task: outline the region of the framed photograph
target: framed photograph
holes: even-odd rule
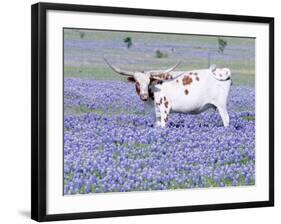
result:
[[[274,206],[274,22],[274,18],[175,11],[45,3],[32,4],[32,202],[31,215],[34,220],[45,221],[139,215]]]

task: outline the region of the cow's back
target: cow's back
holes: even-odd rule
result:
[[[164,95],[170,100],[172,112],[173,111],[190,113],[199,112],[208,108],[214,101],[219,100],[223,101],[225,99],[224,94],[227,98],[230,84],[227,82],[219,81],[212,76],[209,69],[202,70],[196,70],[185,72],[176,72],[182,75],[175,80],[164,82],[161,87],[161,90],[158,94]]]

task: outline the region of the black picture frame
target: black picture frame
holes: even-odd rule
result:
[[[32,43],[31,50],[31,74],[32,78],[31,87],[32,102],[31,107],[31,125],[32,129],[31,138],[31,162],[31,218],[37,221],[71,220],[78,219],[140,215],[186,212],[246,208],[263,207],[274,206],[274,18],[266,17],[262,17],[201,13],[177,11],[171,11],[144,9],[111,7],[80,5],[68,4],[42,3],[32,4],[31,23],[32,28],[31,33],[31,39]],[[133,15],[178,18],[186,18],[225,21],[244,22],[263,23],[269,25],[269,101],[269,119],[268,123],[269,127],[269,200],[265,201],[261,201],[237,203],[215,204],[188,206],[165,207],[153,208],[90,212],[61,214],[50,215],[46,214],[46,147],[47,142],[46,133],[47,124],[46,103],[46,39],[47,35],[46,30],[46,14],[48,10],[57,10],[93,13],[105,13],[129,15]]]

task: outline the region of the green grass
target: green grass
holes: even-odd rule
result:
[[[173,42],[184,43],[188,41],[191,41],[199,46],[205,43],[209,43],[211,42],[217,45],[217,41],[219,36],[211,36],[195,35],[167,34],[155,33],[133,32],[119,31],[111,32],[99,30],[88,30],[68,29],[64,29],[64,38],[71,40],[86,40],[84,41],[91,40],[102,41],[106,40],[115,41],[122,41],[127,37],[131,37],[133,42],[139,42],[143,41],[148,42],[152,42],[156,41],[160,43],[168,43]],[[255,40],[252,38],[241,38],[225,37],[221,37],[227,41],[228,45],[241,44],[245,45],[250,44]],[[86,33],[82,39],[80,35],[81,31]],[[126,46],[125,42],[123,46]]]
[[[113,72],[110,68],[106,67],[96,66],[98,67],[82,66],[65,66],[64,69],[64,77],[88,78],[93,78],[97,80],[111,80],[126,81],[126,78],[123,77]],[[232,75],[233,85],[254,85],[255,81],[254,71],[249,69],[245,69],[245,70],[237,68],[237,71],[236,69],[232,70]],[[179,69],[184,70],[191,70],[200,68],[200,64],[203,65],[203,63],[195,63],[190,66],[179,66]],[[165,66],[161,66],[159,67],[163,67]]]
[[[76,106],[74,107],[65,107],[64,109],[64,113],[67,114],[76,114],[91,113],[100,114],[104,114],[104,111],[96,109],[90,109],[84,106]]]
[[[214,179],[209,177],[206,177],[204,178],[206,183],[206,187],[218,187],[219,186]]]
[[[64,107],[64,113],[65,115],[70,114],[78,114],[91,113],[101,115],[105,114],[108,116],[121,115],[119,114],[126,115],[143,115],[144,113],[137,111],[127,111],[123,109],[122,108],[113,110],[114,109],[109,108],[108,107],[106,111],[99,109],[92,109],[85,106],[74,106],[70,107]]]
[[[255,116],[246,116],[241,119],[243,119],[247,121],[255,121]]]
[[[182,62],[176,70],[184,70],[202,69],[208,67],[208,52],[216,51],[218,46],[218,36],[181,35],[148,33],[122,32],[108,31],[65,29],[64,34],[65,40],[74,41],[80,41],[70,47],[65,47],[64,53],[65,57],[64,66],[64,77],[93,78],[99,80],[125,80],[124,78],[116,74],[104,63],[103,58],[104,54],[114,65],[127,70],[136,71],[141,70],[164,69],[169,67],[180,61]],[[215,64],[219,67],[229,67],[232,72],[233,85],[254,85],[255,81],[255,67],[254,54],[255,39],[249,38],[243,38],[223,37],[227,42],[227,46],[223,55],[228,55],[237,52],[241,55],[241,59],[236,57],[228,61],[223,57],[217,58],[211,54],[211,64]],[[122,41],[127,37],[131,37],[133,45],[130,49],[127,49],[126,44]],[[168,56],[160,59],[155,56],[156,49],[162,52]],[[143,51],[137,46],[140,43],[152,48]],[[84,44],[92,44],[90,48],[80,47]],[[186,53],[190,51],[195,53],[191,56]],[[175,45],[175,53],[170,49]],[[250,53],[251,57],[246,56]]]
[[[70,77],[89,78],[94,78],[97,80],[121,80],[125,81],[125,78],[113,72],[110,68],[106,67],[96,66],[97,67],[83,66],[65,66],[64,69],[64,77]]]

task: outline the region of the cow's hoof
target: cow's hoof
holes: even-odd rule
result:
[[[154,125],[154,127],[160,127],[161,126],[161,122],[156,121]]]

